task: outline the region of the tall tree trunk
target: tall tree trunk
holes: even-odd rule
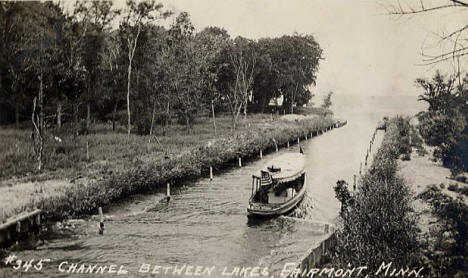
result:
[[[243,110],[244,116],[244,120],[247,120],[247,112],[248,106],[247,108],[248,104],[248,92],[246,92],[245,95],[244,112]]]
[[[87,103],[87,109],[86,124],[86,128],[87,132],[89,132],[90,126],[90,115],[91,105],[89,101]]]
[[[41,72],[39,77],[40,85],[39,83],[38,102],[38,108],[39,110],[38,117],[36,117],[37,113],[36,112],[36,99],[34,99],[33,116],[32,114],[33,125],[35,126],[36,136],[35,136],[37,140],[35,144],[37,151],[36,151],[38,163],[38,170],[41,171],[42,169],[42,159],[44,142],[43,138],[44,122],[43,117],[44,119],[43,106],[43,78],[42,67]]]
[[[75,139],[78,135],[78,118],[79,108],[77,103],[75,102],[73,105],[73,116],[74,134]]]
[[[19,129],[19,104],[17,103],[15,103],[15,123],[16,129]]]
[[[62,116],[62,102],[60,101],[58,101],[57,106],[57,112],[56,110],[57,116],[57,127],[60,131],[62,124],[61,118]]]
[[[151,139],[153,131],[153,127],[155,118],[156,104],[156,100],[153,104],[152,116],[151,120],[151,124],[149,134],[149,139],[148,143],[151,143]]]
[[[265,112],[266,102],[267,97],[266,99],[266,97],[262,97],[259,103],[260,107],[259,111],[260,113],[264,113]]]
[[[169,123],[170,111],[170,103],[168,100],[167,107],[165,121],[165,125],[163,129],[163,136],[166,136]]]
[[[186,124],[187,126],[188,134],[191,134],[191,126],[189,117],[186,115],[185,118]]]
[[[296,83],[295,91],[294,92],[291,96],[291,109],[290,113],[293,114],[293,107],[295,99],[296,94],[297,96],[298,83]]]
[[[217,134],[217,130],[215,118],[214,102],[212,99],[211,103],[212,113],[213,121],[214,129],[215,137]]]
[[[113,109],[112,114],[112,128],[113,132],[115,132],[116,126],[116,116],[117,106],[117,102],[116,102]]]
[[[131,74],[132,68],[131,63],[132,59],[129,59],[128,73],[127,80],[127,94],[126,98],[127,104],[127,132],[128,136],[130,136],[131,128],[131,121],[130,102],[130,90]]]

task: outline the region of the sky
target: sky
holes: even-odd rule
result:
[[[454,66],[452,62],[433,66],[423,66],[422,50],[440,54],[442,50],[436,43],[438,33],[452,31],[454,27],[468,25],[468,9],[448,9],[444,11],[422,14],[416,16],[399,18],[390,16],[382,5],[397,3],[396,0],[159,0],[168,9],[173,11],[177,14],[183,11],[188,12],[195,27],[200,30],[207,26],[216,26],[225,28],[232,37],[239,36],[255,39],[266,37],[277,37],[287,34],[300,33],[313,35],[324,51],[317,78],[317,84],[310,89],[316,96],[322,96],[331,91],[337,94],[389,96],[399,95],[416,96],[422,92],[415,85],[415,78],[432,76],[437,68],[447,73],[454,73]],[[423,0],[427,7],[440,3],[446,4],[449,0]],[[123,7],[126,0],[114,0],[115,6]],[[403,5],[407,2],[413,5],[420,3],[416,0],[400,0]]]

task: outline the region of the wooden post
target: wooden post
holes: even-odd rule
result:
[[[297,141],[298,145],[300,142],[300,138],[298,136]]]
[[[356,189],[356,181],[357,177],[354,173],[353,178],[353,191],[357,190]]]
[[[264,158],[263,157],[263,154],[261,149],[260,151],[260,159]]]
[[[278,151],[278,146],[275,141],[275,149],[277,153]]]
[[[87,140],[86,145],[86,160],[89,161],[89,143]]]
[[[210,167],[210,181],[213,180],[213,170],[211,166]]]
[[[308,137],[306,132],[305,139],[306,140],[308,140]]]
[[[289,148],[290,147],[289,140],[287,143],[287,148]]]
[[[99,234],[102,235],[104,231],[105,227],[104,226],[104,218],[103,214],[102,207],[100,207],[98,208],[100,220],[99,221]]]
[[[167,186],[167,197],[166,195],[167,202],[169,202],[171,197],[170,194],[170,184],[168,181]]]
[[[242,167],[242,164],[241,157],[239,157],[238,160],[239,167]]]

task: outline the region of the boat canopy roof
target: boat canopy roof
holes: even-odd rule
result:
[[[281,181],[286,181],[293,180],[300,176],[304,172],[305,162],[304,155],[300,153],[285,153],[273,159],[266,164],[262,169],[262,171],[268,172],[274,180]],[[277,171],[273,169],[281,169]]]

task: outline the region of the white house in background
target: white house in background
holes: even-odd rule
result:
[[[269,105],[274,106],[282,106],[283,102],[283,95],[279,95],[281,96],[277,98],[272,98],[269,103]]]

